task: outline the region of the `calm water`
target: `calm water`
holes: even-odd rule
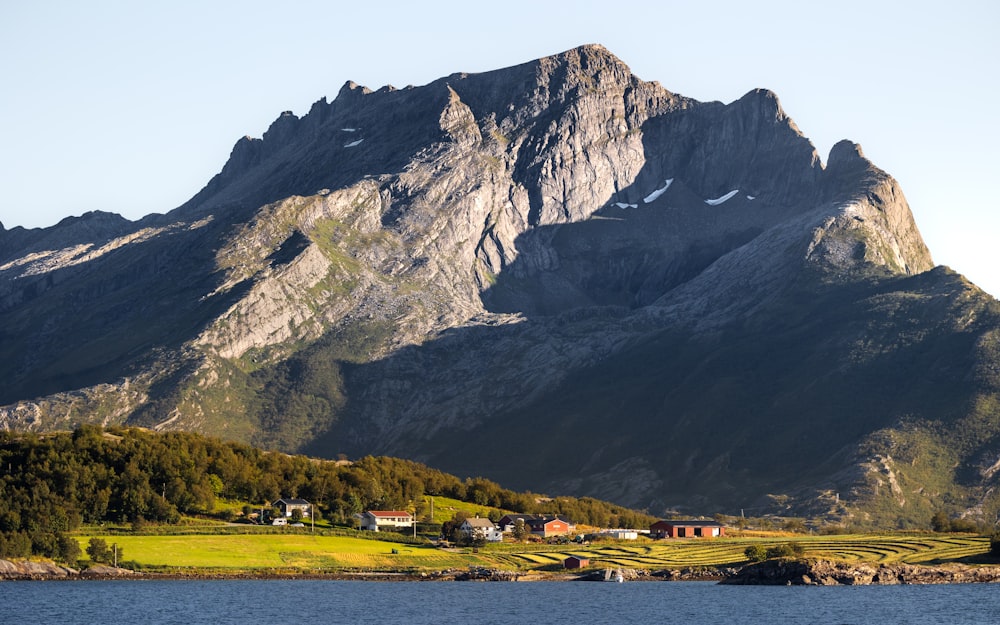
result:
[[[769,624],[1000,624],[1000,584],[868,587],[736,587],[694,582],[608,584],[560,582],[511,583],[413,582],[385,583],[381,582],[303,581],[117,581],[70,582],[0,582],[0,623],[55,625],[236,624],[323,624],[392,623],[396,625],[533,625],[653,623],[688,625]]]

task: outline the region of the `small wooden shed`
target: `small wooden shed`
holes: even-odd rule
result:
[[[564,569],[578,569],[586,567],[590,565],[590,560],[589,558],[571,555],[564,560]]]

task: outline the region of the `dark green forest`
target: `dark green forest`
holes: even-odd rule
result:
[[[0,557],[26,557],[34,554],[70,563],[80,554],[77,544],[66,535],[84,524],[130,523],[138,530],[146,524],[173,524],[185,516],[213,514],[218,499],[241,502],[253,507],[268,506],[281,497],[307,499],[315,505],[320,516],[335,524],[350,525],[354,514],[369,509],[400,509],[416,511],[419,519],[424,495],[449,497],[487,507],[526,513],[564,515],[581,524],[609,527],[642,527],[654,520],[646,514],[589,498],[550,497],[515,492],[481,477],[462,479],[411,461],[386,457],[366,457],[353,462],[324,460],[263,450],[246,445],[183,432],[155,433],[144,429],[85,425],[72,432],[48,434],[0,432]]]

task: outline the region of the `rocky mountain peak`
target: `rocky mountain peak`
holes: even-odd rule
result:
[[[112,216],[94,213],[39,232],[0,230],[0,391],[11,405],[0,408],[0,427],[66,428],[76,420],[191,429],[319,455],[393,453],[466,474],[484,473],[515,486],[605,496],[639,506],[720,505],[808,488],[807,480],[836,481],[844,461],[898,421],[944,423],[996,390],[965,371],[996,371],[996,311],[971,288],[933,266],[899,185],[849,141],[835,145],[824,169],[813,145],[768,89],[754,89],[732,103],[699,102],[640,79],[601,45],[588,45],[488,73],[455,73],[419,87],[369,89],[348,81],[331,102],[321,97],[302,117],[282,112],[259,138],[240,138],[220,173],[186,204],[159,220],[128,226]],[[521,450],[521,462],[506,462],[510,449]]]
[[[367,87],[357,84],[352,80],[348,80],[340,89],[336,98],[338,100],[348,100],[351,98],[370,94],[372,91]]]
[[[788,118],[780,103],[778,96],[772,91],[768,89],[758,88],[748,92],[738,100],[736,102],[736,106],[751,108],[764,119],[772,121],[782,121]]]
[[[836,143],[831,149],[828,158],[826,168],[829,174],[834,175],[846,174],[850,172],[873,171],[877,169],[865,156],[860,145],[849,140],[845,139]]]

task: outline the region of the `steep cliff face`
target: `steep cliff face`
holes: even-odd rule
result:
[[[905,423],[974,423],[994,441],[997,312],[994,300],[933,264],[896,181],[869,162],[850,141],[835,145],[825,165],[770,91],[756,90],[730,104],[696,102],[633,76],[627,66],[600,46],[586,46],[555,56],[483,74],[454,74],[424,86],[373,91],[348,82],[333,101],[319,100],[302,118],[284,112],[259,139],[240,138],[223,170],[177,211],[135,222],[94,214],[43,231],[0,230],[0,375],[0,427],[51,429],[88,421],[193,429],[318,455],[384,453],[422,459],[454,472],[485,473],[515,486],[598,495],[633,505],[726,508],[784,493],[799,506],[822,506],[824,488],[856,493],[857,501],[877,501],[871,486],[906,432]],[[955,453],[956,466],[979,467],[978,478],[946,478],[937,493],[908,495],[899,510],[921,511],[950,497],[991,509],[993,442]],[[935,449],[952,449],[955,439],[936,433]]]

